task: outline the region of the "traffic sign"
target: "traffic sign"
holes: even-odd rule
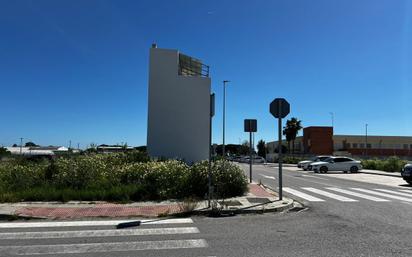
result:
[[[257,120],[255,119],[245,119],[244,122],[244,132],[257,132]]]
[[[287,116],[289,114],[290,110],[290,104],[283,98],[277,98],[273,100],[270,105],[270,113],[276,118],[283,118]]]

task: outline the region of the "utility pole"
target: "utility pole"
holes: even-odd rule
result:
[[[23,139],[21,136],[20,141],[20,155],[22,155],[22,146],[24,137]]]
[[[328,113],[331,115],[331,119],[332,127],[334,127],[334,113],[332,112]]]
[[[71,148],[71,140],[69,140],[69,151]]]
[[[226,103],[226,84],[231,81],[227,80],[224,80],[223,83],[223,137],[222,154],[223,158],[225,158],[225,121]]]
[[[367,153],[368,149],[368,124],[365,124],[365,156],[367,156],[368,152]]]

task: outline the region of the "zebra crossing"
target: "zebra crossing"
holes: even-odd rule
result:
[[[318,188],[308,187],[293,188],[289,187],[284,187],[283,190],[284,191],[299,198],[303,199],[309,202],[324,202],[330,200],[335,200],[341,202],[358,202],[364,200],[375,202],[390,202],[394,200],[405,202],[412,202],[412,190],[392,189],[393,190],[376,188],[377,189],[351,188],[327,187]]]
[[[141,220],[141,226],[124,229],[116,229],[115,225],[125,222],[129,222],[130,220],[85,221],[51,222],[10,222],[0,223],[0,256],[4,256],[41,255],[50,256],[60,254],[68,257],[72,254],[109,253],[113,253],[112,256],[116,256],[122,252],[132,253],[137,256],[136,252],[162,250],[195,249],[199,249],[208,247],[206,240],[199,238],[200,231],[197,227],[193,226],[193,220],[189,218],[183,218],[179,219],[149,220]],[[69,243],[61,243],[65,239]],[[86,239],[91,242],[85,242]],[[149,239],[145,238],[149,235]]]

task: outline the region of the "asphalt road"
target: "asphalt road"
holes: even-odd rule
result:
[[[289,193],[285,194],[304,203],[309,208],[299,212],[290,212],[259,215],[242,215],[225,218],[194,217],[187,219],[143,222],[142,226],[126,229],[116,230],[114,221],[91,221],[87,223],[58,223],[54,222],[38,223],[18,222],[0,223],[0,256],[32,255],[41,256],[84,256],[89,257],[122,256],[279,256],[412,256],[412,188],[404,186],[388,186],[337,178],[332,175],[317,175],[285,168],[284,173],[284,186],[295,191],[291,191],[310,200]],[[277,184],[277,168],[255,164],[254,169],[254,180],[259,181],[275,188]],[[405,184],[400,180],[399,185]]]

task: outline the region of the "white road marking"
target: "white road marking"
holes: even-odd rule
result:
[[[99,252],[117,252],[126,251],[149,250],[174,249],[193,248],[203,248],[208,246],[204,239],[194,239],[190,240],[176,240],[154,241],[144,241],[100,243],[74,244],[41,245],[11,246],[4,246],[0,247],[0,252],[10,255],[35,255],[58,254],[67,254]]]
[[[274,176],[270,176],[259,174],[261,176],[266,178],[275,180],[276,178]]]
[[[376,190],[388,193],[390,193],[394,194],[408,197],[412,197],[412,195],[411,194],[399,192],[391,190],[383,189],[374,189]]]
[[[380,196],[384,197],[389,198],[395,199],[407,202],[412,202],[412,199],[407,198],[399,196],[389,194],[385,193],[378,192],[370,190],[359,188],[351,188],[351,189],[363,192]]]
[[[284,187],[283,189],[284,191],[289,193],[306,200],[312,202],[323,202],[324,200],[307,194],[294,189],[288,187]]]
[[[121,236],[129,236],[152,235],[161,235],[180,234],[184,234],[199,233],[198,228],[194,227],[178,227],[176,228],[160,228],[138,229],[96,230],[67,231],[56,231],[34,232],[27,232],[5,233],[0,233],[0,240],[7,239],[34,239],[57,238],[61,238],[98,237]]]
[[[309,177],[318,179],[323,180],[327,180],[329,179],[318,177],[319,176],[305,175],[301,175],[304,177]]]
[[[310,187],[303,187],[304,190],[310,191],[314,193],[318,194],[331,198],[335,199],[339,201],[348,202],[358,202],[358,200],[356,200],[342,196],[331,193],[318,189]]]
[[[369,200],[379,202],[386,202],[390,201],[390,200],[379,198],[372,196],[367,195],[360,193],[354,192],[339,188],[329,187],[326,189],[330,190],[346,194]]]
[[[407,189],[403,190],[399,190],[399,191],[406,192],[410,194],[412,194],[412,190],[408,190]]]
[[[120,223],[136,221],[134,220],[101,220],[99,221],[78,221],[56,222],[14,222],[0,223],[0,228],[29,228],[50,227],[67,227],[90,226],[114,226]],[[150,224],[184,224],[193,223],[193,220],[189,218],[178,218],[176,219],[162,219],[156,220],[157,219],[141,220],[141,225]]]

